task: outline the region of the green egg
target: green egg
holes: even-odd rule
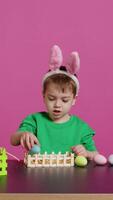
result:
[[[88,162],[87,163],[87,159],[83,156],[77,156],[75,159],[75,164],[80,167],[82,167],[86,166]]]

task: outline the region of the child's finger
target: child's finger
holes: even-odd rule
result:
[[[78,149],[79,152],[84,152],[86,150],[82,147],[81,147],[79,148]]]
[[[76,150],[76,146],[72,146],[71,148],[73,151]]]
[[[72,146],[71,149],[73,150],[77,150],[82,148],[84,146],[80,145],[76,145],[78,146]]]
[[[29,135],[26,135],[26,144],[28,149],[30,150],[32,148],[30,139]]]
[[[38,140],[35,136],[34,138],[34,143],[40,145],[39,141]]]
[[[85,151],[81,148],[75,148],[74,151],[76,154],[80,154],[84,152]]]
[[[35,142],[34,138],[30,138],[31,146],[32,148],[34,146]]]
[[[81,155],[85,154],[85,151],[79,151],[78,154]]]
[[[23,139],[21,137],[20,142],[21,146],[24,147]]]
[[[73,152],[77,154],[78,152],[77,148],[75,147],[71,150],[73,150]]]
[[[24,143],[25,139],[25,135],[22,135],[20,139],[20,143],[22,147],[25,147]]]

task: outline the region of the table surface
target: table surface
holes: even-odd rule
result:
[[[83,193],[113,193],[113,167],[108,164],[104,166],[98,166],[94,163],[93,162],[89,162],[87,166],[83,168],[79,167],[59,167],[51,168],[53,167],[47,168],[49,167],[43,168],[28,168],[24,165],[22,161],[20,162],[14,160],[10,161],[8,161],[8,172],[7,176],[0,176],[0,193],[46,193],[50,194],[57,193],[62,193],[67,194],[74,193],[72,194],[78,193],[82,194]]]

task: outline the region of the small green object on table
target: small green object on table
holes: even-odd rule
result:
[[[7,156],[5,148],[1,148],[0,146],[0,175],[7,175]]]
[[[79,167],[85,167],[86,166],[88,162],[86,158],[83,156],[76,156],[75,161],[75,165]]]

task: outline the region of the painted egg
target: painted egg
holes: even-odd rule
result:
[[[29,154],[32,154],[30,155],[35,154],[36,154],[40,152],[40,146],[38,145],[34,145],[29,152]]]
[[[94,158],[95,163],[99,165],[105,165],[107,163],[107,159],[102,155],[101,154],[97,154]]]
[[[87,163],[87,159],[83,156],[77,156],[75,159],[75,164],[80,167],[82,167],[86,166],[88,162]]]
[[[108,158],[108,162],[112,165],[113,165],[113,154],[111,154]]]

